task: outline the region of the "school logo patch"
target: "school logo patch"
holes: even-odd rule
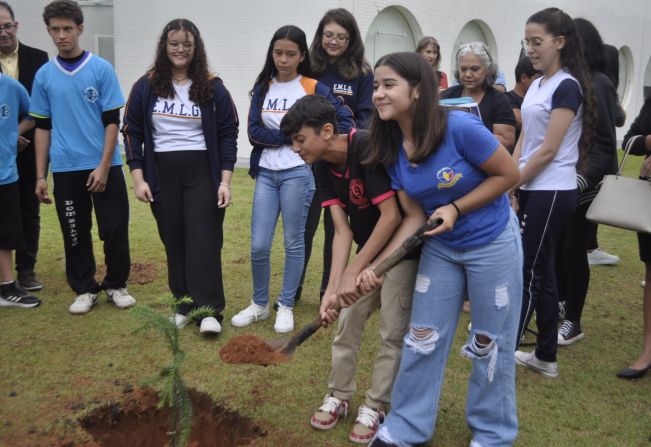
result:
[[[369,206],[369,201],[365,194],[365,187],[364,182],[360,179],[352,179],[350,183],[349,190],[349,200],[356,206],[361,209]]]
[[[99,93],[98,92],[95,88],[91,86],[92,87],[87,87],[84,92],[84,96],[85,100],[91,103],[95,103],[99,97]]]
[[[461,173],[456,173],[449,167],[444,167],[437,172],[437,178],[438,182],[437,189],[445,189],[453,187],[464,175]]]
[[[0,118],[6,119],[9,117],[10,113],[10,109],[8,105],[7,104],[3,104],[1,105],[0,106]]]

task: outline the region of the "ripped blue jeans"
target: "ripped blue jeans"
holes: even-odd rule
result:
[[[433,435],[446,362],[454,337],[464,298],[468,294],[472,309],[472,331],[460,354],[472,359],[472,371],[469,379],[466,412],[467,423],[473,434],[472,446],[511,446],[516,438],[518,428],[516,411],[514,355],[522,295],[522,248],[517,218],[512,214],[504,230],[495,240],[481,247],[458,250],[452,249],[435,240],[426,241],[422,253],[414,292],[410,331],[405,335],[400,368],[394,386],[391,399],[391,411],[378,433],[377,437],[400,446],[408,446],[427,442]]]

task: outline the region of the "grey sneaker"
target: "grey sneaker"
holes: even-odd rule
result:
[[[77,296],[75,300],[69,308],[69,313],[78,315],[87,313],[97,304],[98,300],[98,294],[89,292]]]
[[[579,340],[585,337],[584,333],[582,332],[579,324],[568,320],[564,320],[558,331],[557,341],[558,345],[565,346],[570,345]]]
[[[556,378],[559,374],[559,370],[557,362],[548,362],[540,360],[535,356],[535,352],[528,353],[521,351],[516,351],[515,358],[517,364],[533,370],[548,378]]]
[[[0,285],[0,307],[11,307],[30,308],[38,306],[41,304],[41,300],[25,291],[15,280],[9,284]]]
[[[37,291],[43,289],[43,284],[41,283],[33,270],[29,271],[19,272],[17,275],[17,281],[24,290],[31,291]]]
[[[105,292],[106,292],[108,301],[113,303],[118,308],[122,309],[134,306],[136,302],[135,298],[130,295],[126,287],[122,288],[116,289],[106,289]]]
[[[620,259],[618,256],[610,254],[598,248],[587,252],[587,254],[589,265],[614,265],[618,263]]]

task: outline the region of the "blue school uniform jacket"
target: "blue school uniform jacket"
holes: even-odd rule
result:
[[[154,153],[152,115],[157,98],[151,89],[150,75],[148,74],[139,79],[133,86],[128,100],[124,116],[124,124],[122,130],[127,161],[130,170],[142,169],[144,178],[148,184],[156,201],[160,192],[157,168]],[[229,93],[219,78],[215,77],[211,81],[214,92],[214,98],[211,104],[200,105],[203,130],[211,171],[214,190],[218,191],[222,170],[233,170],[237,159],[237,141],[239,120],[235,106]]]

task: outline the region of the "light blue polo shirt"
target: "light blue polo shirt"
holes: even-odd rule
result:
[[[29,96],[27,90],[17,81],[5,75],[0,74],[0,185],[4,185],[16,182],[18,179],[18,175],[16,163],[18,135],[18,127],[19,121],[29,112]]]
[[[91,52],[81,65],[71,72],[63,68],[56,58],[43,65],[37,72],[33,86],[30,115],[39,118],[50,118],[52,122],[50,153],[50,166],[52,172],[65,172],[96,169],[99,165],[103,154],[105,127],[102,121],[102,113],[123,107],[125,103],[116,75],[110,63]],[[116,147],[111,166],[118,166],[122,164],[121,156],[116,142]]]

